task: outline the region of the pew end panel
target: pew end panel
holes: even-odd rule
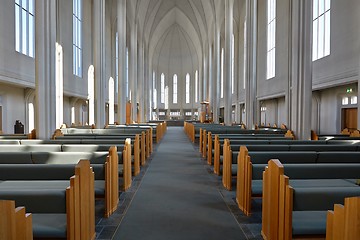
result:
[[[15,207],[15,201],[9,200],[0,200],[0,240],[14,240],[21,239],[28,240],[33,239],[32,224],[32,216],[30,213],[26,213],[24,207]]]

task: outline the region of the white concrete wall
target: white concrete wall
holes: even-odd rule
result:
[[[24,88],[21,88],[12,86],[0,83],[0,104],[2,107],[2,129],[3,133],[7,133],[11,134],[14,133],[14,125],[16,120],[19,120],[25,125],[27,121],[25,113]]]

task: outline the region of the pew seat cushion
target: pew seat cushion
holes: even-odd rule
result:
[[[255,196],[260,196],[262,195],[263,185],[263,181],[258,179],[259,180],[252,180],[252,187],[251,185],[252,195]]]
[[[66,189],[69,185],[69,180],[58,180],[36,181],[32,181],[25,180],[21,181],[0,181],[0,189],[3,190],[17,190],[21,191],[25,189],[29,190],[33,189],[34,190],[59,189],[58,190]],[[95,196],[104,196],[105,194],[105,181],[103,180],[96,180],[94,183]]]
[[[62,213],[66,214],[66,193],[65,189],[54,189],[44,188],[46,189],[24,187],[23,189],[7,188],[0,188],[0,198],[6,200],[14,200],[17,206],[25,206],[27,212],[32,213]]]
[[[318,158],[317,162],[320,163],[360,163],[360,152],[342,152],[338,151],[340,152],[319,152],[318,154]]]
[[[17,164],[32,164],[31,152],[0,152],[0,164],[6,163]]]
[[[87,159],[89,160],[91,164],[103,164],[105,161],[108,154],[107,152],[32,152],[32,161],[36,164],[74,164],[78,163],[79,160],[83,159]]]
[[[34,238],[66,238],[67,234],[67,223],[66,214],[39,214],[33,213],[32,216],[33,234]]]
[[[292,219],[292,230],[293,236],[306,235],[325,235],[326,233],[326,221],[327,211],[293,211],[292,214],[293,214]]]
[[[263,152],[249,152],[249,156],[251,157],[251,162],[254,164],[267,164],[270,159],[279,159],[281,163],[285,164],[286,163],[315,163],[317,159],[317,152],[313,151],[290,152],[286,151],[282,152],[265,151]]]
[[[356,187],[354,180],[340,179],[294,179],[296,180],[290,179],[290,185],[295,188],[313,188],[332,187]]]
[[[294,191],[293,199],[293,211],[316,211],[320,210],[324,211],[332,209],[335,203],[339,204],[343,204],[346,197],[360,196],[360,187],[358,186],[352,187],[324,186],[322,187],[293,187]]]

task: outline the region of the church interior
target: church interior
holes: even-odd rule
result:
[[[73,0],[2,0],[0,13],[0,239],[230,239],[360,239],[360,118],[358,110],[360,59],[360,30],[356,26],[360,21],[360,2],[353,0],[336,1],[331,0]]]

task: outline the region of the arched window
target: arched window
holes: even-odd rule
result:
[[[91,125],[95,123],[95,105],[94,101],[95,97],[94,86],[94,67],[95,66],[91,65],[88,70],[88,108],[89,120],[88,124]]]
[[[246,55],[247,57],[247,27],[246,25],[247,23],[245,19],[244,24],[244,44],[243,48],[244,50],[243,60],[244,58],[243,69],[243,89],[247,88],[246,87],[246,71],[247,59]]]
[[[125,81],[126,92],[126,96],[128,100],[131,100],[131,94],[129,94],[129,51],[127,47],[126,50],[126,81],[125,79],[126,83]]]
[[[114,98],[115,93],[114,88],[114,79],[111,77],[110,76],[109,83],[109,124],[114,124]]]
[[[186,75],[186,103],[190,103],[190,75],[188,72]]]
[[[198,71],[196,71],[195,74],[195,101],[197,104],[198,100]]]
[[[220,97],[223,98],[224,96],[224,50],[222,47],[221,54],[221,76],[220,91]]]
[[[163,72],[161,75],[161,103],[165,103],[165,77]]]
[[[231,53],[231,91],[233,95],[234,91],[235,79],[234,73],[234,71],[235,63],[234,65],[235,57],[235,47],[234,43],[235,43],[234,39],[234,35],[232,35]]]
[[[56,91],[56,126],[59,127],[64,123],[63,120],[63,108],[64,110],[63,103],[63,71],[63,49],[61,45],[57,43],[56,44],[56,83],[55,87]]]
[[[156,75],[154,70],[153,75],[153,106],[155,110],[157,107],[157,96],[156,81]]]
[[[34,106],[32,102],[30,103],[28,103],[28,121],[29,127],[28,132],[31,133],[31,132],[35,127],[35,115]]]
[[[178,91],[177,76],[178,75],[174,74],[173,79],[173,103],[176,104],[177,104]]]

